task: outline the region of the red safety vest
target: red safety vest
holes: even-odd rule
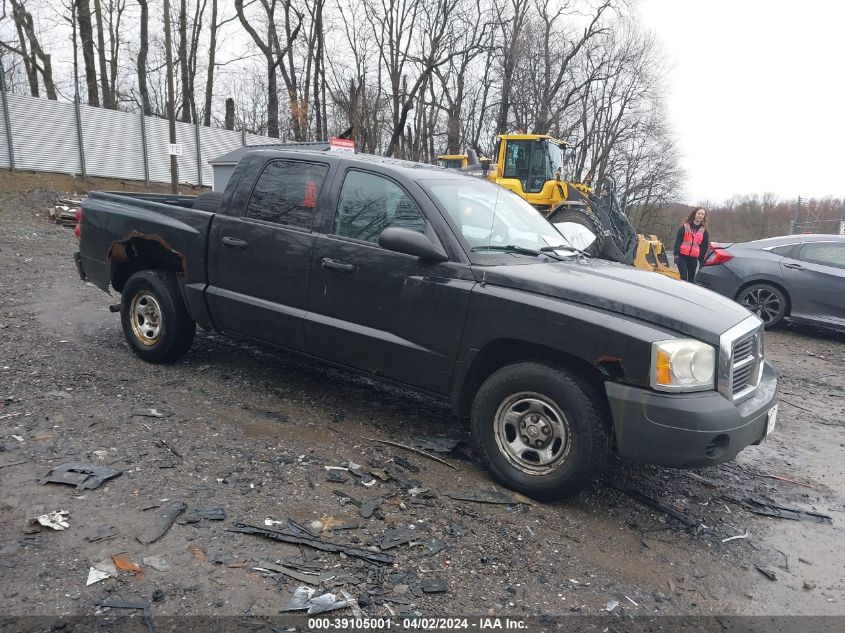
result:
[[[689,223],[684,223],[684,238],[679,250],[682,255],[699,258],[700,252],[700,245],[703,240],[704,234],[704,226],[700,227],[697,231],[693,232]]]

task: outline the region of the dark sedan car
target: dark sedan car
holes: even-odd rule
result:
[[[730,244],[713,244],[695,282],[735,300],[759,316],[768,328],[786,318],[845,331],[845,235],[804,234],[778,237],[744,243]]]

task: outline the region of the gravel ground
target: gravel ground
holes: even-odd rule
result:
[[[119,184],[0,175],[0,593],[7,616],[91,616],[105,599],[149,601],[156,618],[172,615],[260,617],[277,615],[304,582],[261,564],[323,574],[312,582],[320,593],[348,591],[367,615],[512,616],[604,615],[616,619],[640,615],[845,614],[845,555],[842,551],[845,475],[842,457],[845,372],[845,336],[793,325],[767,334],[767,354],[781,375],[782,397],[777,431],[763,445],[745,450],[736,462],[694,472],[611,462],[603,480],[570,502],[539,505],[497,487],[469,455],[466,424],[439,404],[217,334],[200,332],[189,355],[175,365],[153,366],[136,359],[124,341],[117,316],[107,309],[118,300],[79,280],[71,257],[77,246],[70,230],[47,222],[46,211],[60,193],[89,188],[117,188]],[[325,552],[230,530],[237,523],[263,527],[267,518],[281,522],[274,527],[393,557],[384,565],[340,552]],[[123,473],[91,491],[39,480],[52,468],[70,461],[119,469]],[[175,524],[159,539],[145,546],[138,540],[173,501],[189,508],[221,506],[227,518]],[[831,522],[788,521],[750,513],[747,498],[831,516]],[[376,440],[413,444],[421,436],[458,442],[444,464]],[[694,529],[634,500],[622,490],[634,489],[685,515]],[[92,565],[107,569],[115,556],[138,566],[85,586]],[[69,527],[61,532],[31,524],[30,519],[54,510],[67,510]],[[453,499],[445,493],[508,493],[513,503],[495,504]],[[410,542],[381,550],[391,536]],[[354,465],[357,474],[325,467]],[[351,617],[351,608],[329,614]]]

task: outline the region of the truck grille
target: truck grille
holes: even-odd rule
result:
[[[732,399],[736,400],[750,394],[759,384],[762,372],[763,358],[762,335],[762,329],[758,329],[734,341],[732,349],[730,382]]]

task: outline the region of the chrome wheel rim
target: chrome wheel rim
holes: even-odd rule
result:
[[[141,291],[133,297],[129,314],[133,331],[137,339],[146,346],[154,346],[160,338],[162,330],[162,311],[160,305],[154,295],[148,291]]]
[[[567,417],[552,400],[540,394],[529,392],[523,392],[507,397],[499,407],[496,413],[494,423],[494,435],[498,449],[511,465],[523,473],[531,475],[546,475],[558,469],[568,458],[571,446],[570,426]]]
[[[740,303],[749,310],[754,313],[766,323],[770,323],[780,315],[783,306],[781,300],[773,291],[766,288],[756,288],[745,293],[742,297]]]

